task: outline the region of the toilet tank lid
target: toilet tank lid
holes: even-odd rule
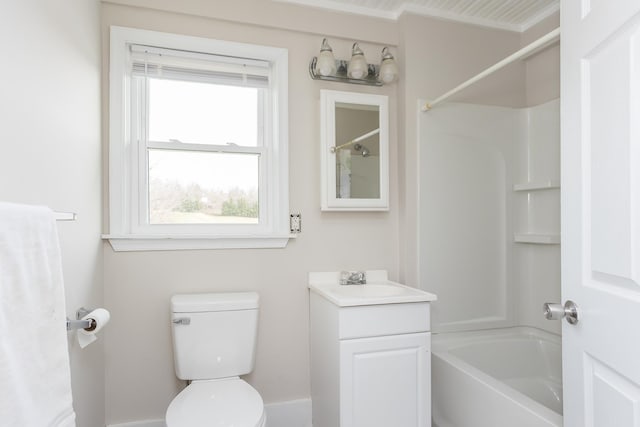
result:
[[[212,293],[190,294],[181,294],[172,296],[171,301],[172,312],[207,312],[258,309],[259,295],[255,292],[233,292],[231,293]]]

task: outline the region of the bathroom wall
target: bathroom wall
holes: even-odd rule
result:
[[[526,74],[525,78],[526,92],[526,106],[535,106],[556,99],[560,97],[560,43],[555,44],[555,45],[541,51],[525,60]],[[559,12],[542,21],[522,34],[522,46],[527,45],[535,40],[560,26],[560,19]]]
[[[560,189],[513,191],[513,184],[560,182],[560,158],[559,43],[532,55],[520,64],[524,66],[524,78],[519,84],[525,89],[525,109],[509,110],[483,106],[443,104],[421,117],[422,122],[420,144],[422,173],[421,190],[421,280],[441,296],[433,309],[434,328],[442,331],[506,325],[526,325],[560,333],[561,323],[546,321],[542,315],[542,303],[560,301],[560,245],[513,243],[513,233],[535,233],[560,235]],[[501,254],[484,233],[491,230],[491,224],[485,224],[475,214],[493,208],[496,215],[503,215],[502,206],[490,197],[474,199],[482,190],[460,185],[470,170],[477,174],[473,186],[481,185],[488,169],[482,162],[483,156],[476,156],[477,161],[467,165],[463,154],[447,159],[446,154],[461,144],[458,138],[463,135],[472,148],[463,151],[469,155],[487,135],[486,123],[492,123],[488,131],[497,133],[484,142],[485,149],[508,138],[502,151],[511,175],[504,189],[508,209],[504,224],[507,239],[506,254]],[[522,34],[520,46],[525,46],[559,26],[559,17],[557,13]],[[522,132],[509,132],[491,111],[508,116],[521,128]],[[502,277],[495,274],[496,263],[506,261],[507,290],[500,287]],[[481,98],[474,99],[470,88],[458,95],[474,103],[486,104]],[[441,182],[449,182],[447,189],[457,188],[457,197],[441,191]],[[511,314],[503,321],[499,319],[504,311]],[[436,174],[451,171],[449,179]],[[449,219],[457,217],[459,225],[453,226]],[[492,230],[494,236],[501,239],[505,236]],[[481,123],[470,124],[482,115]],[[451,113],[459,123],[451,122]],[[466,205],[468,209],[454,209]]]
[[[399,178],[400,186],[399,191],[401,208],[400,273],[403,280],[427,289],[430,285],[419,278],[419,256],[417,207],[419,202],[418,172],[422,166],[418,163],[420,146],[416,132],[419,116],[424,113],[417,111],[417,99],[434,99],[524,46],[559,26],[559,12],[535,25],[522,34],[442,21],[411,15],[403,15],[399,21],[400,40],[399,49],[405,63],[401,70],[399,112],[404,121],[404,126],[399,126],[399,156],[404,165]],[[449,100],[459,102],[510,107],[534,106],[558,98],[560,94],[559,44],[528,58],[510,65],[466,89]]]
[[[320,8],[316,8],[269,0],[218,0],[214,1],[198,0],[182,0],[178,3],[174,0],[102,0],[103,3],[119,4],[134,7],[147,8],[181,14],[210,18],[220,21],[243,23],[254,27],[288,30],[307,35],[323,35],[327,37],[343,37],[351,43],[343,45],[332,45],[337,58],[349,58],[343,54],[349,54],[352,41],[366,41],[388,45],[397,45],[399,36],[396,21],[344,13],[336,13]],[[318,53],[322,38],[314,46],[314,56]]]
[[[514,228],[513,213],[514,195],[512,189],[516,172],[514,159],[519,141],[526,140],[527,110],[465,103],[445,103],[420,116],[420,162],[422,166],[420,186],[420,270],[422,283],[439,296],[432,306],[432,328],[437,332],[483,329],[516,325],[516,314],[513,310],[518,290],[514,285],[513,238]]]
[[[525,81],[527,105],[533,107],[529,116],[530,130],[525,146],[520,146],[519,172],[520,180],[554,180],[560,182],[560,129],[559,125],[560,69],[560,45],[556,44],[530,57],[525,61],[526,73]],[[536,326],[560,334],[561,322],[549,322],[542,317],[542,303],[547,302],[559,302],[561,282],[560,271],[560,245],[517,245],[514,256],[518,265],[518,285],[516,308],[520,324]],[[529,229],[558,233],[560,226],[560,189],[539,191],[529,194],[517,194],[518,199],[528,198],[526,205],[527,215],[523,218],[522,203],[519,207],[519,221],[532,220],[528,225]],[[522,44],[526,45],[559,26],[561,21],[558,12],[522,34]]]
[[[401,68],[399,115],[404,120],[400,128],[398,151],[402,173],[399,177],[400,213],[400,264],[401,280],[429,291],[431,284],[418,277],[419,255],[418,235],[419,173],[425,167],[419,161],[421,146],[417,132],[419,116],[425,113],[419,111],[418,99],[434,99],[519,49],[522,35],[517,33],[437,20],[413,15],[403,15],[399,21],[401,59],[405,62]],[[521,63],[516,63],[483,80],[451,100],[464,102],[515,107],[526,105],[526,93],[524,84],[525,66]]]
[[[542,314],[542,305],[546,302],[560,302],[561,273],[560,245],[516,243],[513,249],[514,281],[514,305],[518,324],[533,326],[557,333],[561,332],[561,322],[552,322],[545,319]],[[560,182],[560,100],[557,99],[526,109],[527,134],[522,138],[514,142],[514,184],[533,183],[542,184],[551,182],[558,186]],[[513,191],[514,207],[513,212],[514,232],[560,235],[560,188],[527,191]]]
[[[461,229],[449,229],[458,237],[447,240],[444,249],[434,250],[437,245],[415,217],[418,205],[422,205],[421,216],[434,216],[439,207],[420,199],[425,196],[425,186],[438,186],[430,181],[419,181],[415,175],[431,176],[437,169],[431,169],[425,150],[433,150],[422,137],[414,146],[416,123],[427,115],[437,116],[437,108],[428,113],[417,112],[416,99],[433,99],[503,58],[559,26],[559,14],[555,14],[521,34],[495,31],[481,38],[480,33],[489,30],[464,26],[451,34],[412,15],[402,17],[400,49],[407,62],[401,82],[403,100],[399,103],[406,125],[401,127],[399,157],[405,160],[405,173],[399,177],[401,184],[401,223],[400,270],[408,283],[419,280],[419,286],[428,290],[440,289],[442,285],[439,281],[454,280],[441,269],[429,270],[427,266],[436,264],[438,259],[456,263],[455,255],[446,260],[441,252],[461,243]],[[434,322],[443,321],[445,330],[478,324],[518,324],[531,325],[558,332],[560,327],[541,318],[541,303],[547,300],[554,301],[560,299],[559,246],[539,246],[508,243],[508,251],[513,254],[507,274],[509,282],[508,293],[501,291],[498,282],[489,283],[488,273],[471,289],[471,293],[485,289],[493,290],[497,300],[487,301],[483,308],[454,325],[457,313],[440,313],[448,317],[439,318],[438,307],[444,301],[434,304]],[[512,107],[536,106],[559,98],[559,48],[557,44],[523,60],[510,65],[459,93],[449,100],[476,104]],[[513,179],[526,181],[531,173],[542,178],[541,168],[552,167],[548,179],[553,179],[559,167],[559,135],[553,134],[557,130],[559,113],[551,120],[553,105],[523,112],[520,120],[531,124],[527,134],[513,140],[513,155],[526,157],[525,162],[512,163]],[[539,202],[525,205],[529,216],[516,218],[510,209],[508,220],[520,222],[514,226],[527,228],[529,218],[538,218],[547,224],[542,231],[552,231],[560,223],[554,223],[559,206],[554,204],[559,191],[555,190],[531,196]],[[499,318],[501,312],[496,305],[502,302],[507,293],[509,297],[507,311],[512,314],[507,321],[482,320],[482,314],[495,313]],[[456,297],[465,301],[474,297],[469,294],[445,287],[441,292],[443,298]],[[516,203],[526,195],[514,193],[508,185],[504,192]],[[488,54],[483,43],[491,36],[496,37],[491,43],[495,50]],[[440,241],[445,241],[447,233],[439,228]],[[517,230],[508,227],[510,234]],[[438,68],[438,61],[445,65]]]
[[[2,176],[0,187],[0,200],[23,203],[47,205],[56,210],[77,212],[79,218],[74,222],[58,222],[58,228],[62,253],[66,295],[67,316],[74,318],[76,309],[82,306],[93,307],[103,306],[102,275],[101,209],[100,64],[99,2],[95,0],[68,0],[61,2],[38,0],[0,1],[0,50],[4,58],[0,71],[0,132],[2,139],[0,146],[0,169]],[[69,346],[74,404],[78,426],[104,426],[104,364],[102,339],[81,351],[75,339],[75,334],[69,333]]]
[[[544,233],[559,234],[559,189],[513,192],[513,184],[559,181],[559,46],[554,45],[522,61],[524,75],[519,84],[524,91],[524,104],[531,108],[513,110],[484,106],[460,105],[446,103],[421,116],[420,155],[421,176],[420,191],[421,221],[419,225],[421,286],[436,291],[440,297],[433,310],[434,328],[443,331],[516,324],[533,326],[560,333],[560,322],[548,322],[542,316],[541,307],[544,302],[560,301],[560,246],[513,243],[513,233]],[[482,147],[486,150],[508,138],[502,150],[510,175],[503,189],[508,204],[504,226],[507,234],[490,231],[500,241],[507,237],[505,254],[484,234],[493,228],[476,215],[493,208],[496,217],[504,214],[501,201],[491,199],[491,192],[473,188],[482,184],[487,171],[495,170],[482,164],[483,156],[475,155],[477,161],[467,165],[463,152],[453,157],[450,151],[458,149],[462,135],[469,146],[464,152],[468,154]],[[557,27],[558,15],[547,19],[523,34],[520,44],[524,46]],[[498,118],[489,112],[512,116],[513,123],[521,127],[522,131],[510,132]],[[475,97],[469,88],[456,98],[464,97],[473,103],[491,103]],[[469,172],[477,174],[472,186],[459,184],[467,178]],[[504,276],[496,274],[496,263],[506,262]],[[442,182],[447,182],[446,190],[455,189],[453,194],[442,190]],[[485,141],[488,132],[499,132]],[[457,218],[458,226],[452,226],[451,218]],[[487,194],[479,199],[474,198],[483,191]],[[504,71],[499,71],[494,76],[501,76]],[[509,285],[504,288],[504,277]]]
[[[516,242],[513,235],[560,236],[560,191],[557,187],[560,177],[560,103],[557,99],[537,106],[519,109],[461,103],[445,103],[420,117],[421,163],[424,167],[420,184],[420,276],[439,297],[432,310],[433,330],[439,332],[481,329],[518,325],[532,326],[560,333],[560,322],[547,322],[542,315],[541,304],[560,300],[560,247],[556,242],[540,244],[521,238]],[[531,183],[540,187],[525,192],[520,186]],[[553,188],[544,187],[551,182]]]
[[[169,320],[169,298],[176,293],[255,290],[261,294],[261,309],[255,371],[246,378],[262,395],[266,404],[309,398],[308,309],[307,273],[311,271],[372,268],[389,270],[391,277],[398,278],[398,206],[397,191],[391,190],[390,212],[353,213],[347,212],[320,212],[320,108],[319,101],[320,89],[358,91],[388,95],[390,103],[391,188],[398,188],[397,125],[397,86],[371,88],[314,81],[308,76],[308,62],[318,53],[322,35],[184,14],[122,5],[104,2],[102,9],[103,60],[104,130],[107,122],[108,26],[113,25],[133,27],[289,48],[290,210],[302,214],[302,234],[284,249],[114,253],[108,243],[104,243],[105,283],[105,303],[112,311],[112,321],[105,332],[106,350],[106,390],[107,424],[163,418],[167,405],[184,384],[175,379]],[[353,38],[342,39],[335,35],[330,38],[337,57],[347,57]],[[372,61],[376,61],[382,45],[364,40],[361,45]],[[326,14],[320,14],[334,34],[341,31]],[[314,27],[310,16],[292,13],[287,18],[293,22],[298,16]],[[354,19],[354,26],[365,28],[366,19]],[[201,2],[204,13],[212,2]],[[227,7],[234,2],[219,2]],[[104,153],[107,148],[105,133]]]
[[[56,209],[78,212],[78,221],[59,224],[69,317],[80,306],[107,306],[115,318],[100,341],[81,351],[73,340],[69,340],[74,398],[79,426],[103,426],[107,402],[107,423],[162,418],[167,404],[182,385],[174,379],[168,319],[168,300],[173,293],[226,290],[258,290],[263,298],[256,370],[248,379],[269,403],[309,397],[306,273],[312,271],[348,268],[387,268],[393,277],[418,285],[417,238],[417,176],[420,169],[417,139],[417,98],[433,98],[517,49],[541,29],[535,28],[522,35],[410,15],[403,16],[399,22],[324,11],[263,0],[206,1],[196,0],[102,0],[71,0],[53,3],[39,0],[0,3],[2,49],[7,63],[0,69],[0,124],[5,142],[0,149],[0,166],[5,178],[0,188],[0,200],[49,205]],[[99,73],[102,59],[102,125],[107,125],[108,25],[120,25],[286,47],[290,54],[290,211],[303,213],[303,234],[282,250],[263,250],[115,253],[98,239],[101,231],[107,231],[106,190],[107,145],[100,142]],[[319,90],[323,88],[388,94],[391,102],[391,210],[387,213],[319,213]],[[399,83],[379,90],[311,81],[307,74],[308,60],[317,53],[322,36],[330,37],[337,57],[348,58],[351,42],[359,40],[372,63],[383,45],[392,46],[402,73]],[[462,94],[465,101],[511,106],[532,105],[554,98],[558,87],[554,66],[559,52],[536,55],[523,65],[515,65]],[[539,27],[554,25],[553,16]],[[100,35],[104,54],[100,59]]]
[[[417,134],[417,99],[435,97],[520,47],[521,34],[408,15],[398,22],[306,8],[262,0],[244,0],[208,2],[199,0],[102,0],[103,74],[103,127],[106,133],[108,96],[108,26],[118,25],[289,48],[290,211],[303,213],[303,233],[282,250],[236,250],[116,253],[104,242],[105,304],[112,310],[113,320],[106,332],[106,424],[162,418],[169,402],[183,385],[174,377],[169,324],[169,297],[177,292],[256,290],[262,295],[256,369],[247,379],[260,391],[266,403],[309,398],[308,311],[307,272],[362,268],[389,269],[391,277],[417,286],[417,177],[419,172]],[[390,95],[391,211],[370,213],[320,212],[319,127],[319,89],[348,90]],[[381,47],[389,44],[401,67],[399,83],[379,89],[312,81],[307,73],[309,59],[317,54],[322,37],[328,35],[337,58],[348,58],[352,41],[359,40],[370,62],[377,62]],[[484,81],[464,96],[475,102],[511,106],[526,105],[525,64],[514,64],[497,77]],[[104,167],[107,171],[107,134],[103,142]],[[108,231],[106,191],[103,230]],[[430,283],[420,283],[427,290]]]

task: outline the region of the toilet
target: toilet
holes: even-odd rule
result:
[[[262,398],[255,389],[238,377],[252,371],[255,358],[259,295],[253,291],[233,293],[218,293],[174,295],[171,299],[171,312],[175,372],[178,378],[190,381],[189,385],[174,398],[167,410],[165,420],[167,427],[267,427]]]

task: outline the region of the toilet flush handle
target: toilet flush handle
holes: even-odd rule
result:
[[[182,318],[177,318],[172,320],[173,323],[179,325],[189,325],[191,319],[187,317],[180,317]]]

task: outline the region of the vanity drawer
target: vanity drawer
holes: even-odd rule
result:
[[[424,332],[428,332],[430,328],[430,302],[417,302],[415,303],[387,304],[345,307],[339,308],[338,339],[347,339]]]

